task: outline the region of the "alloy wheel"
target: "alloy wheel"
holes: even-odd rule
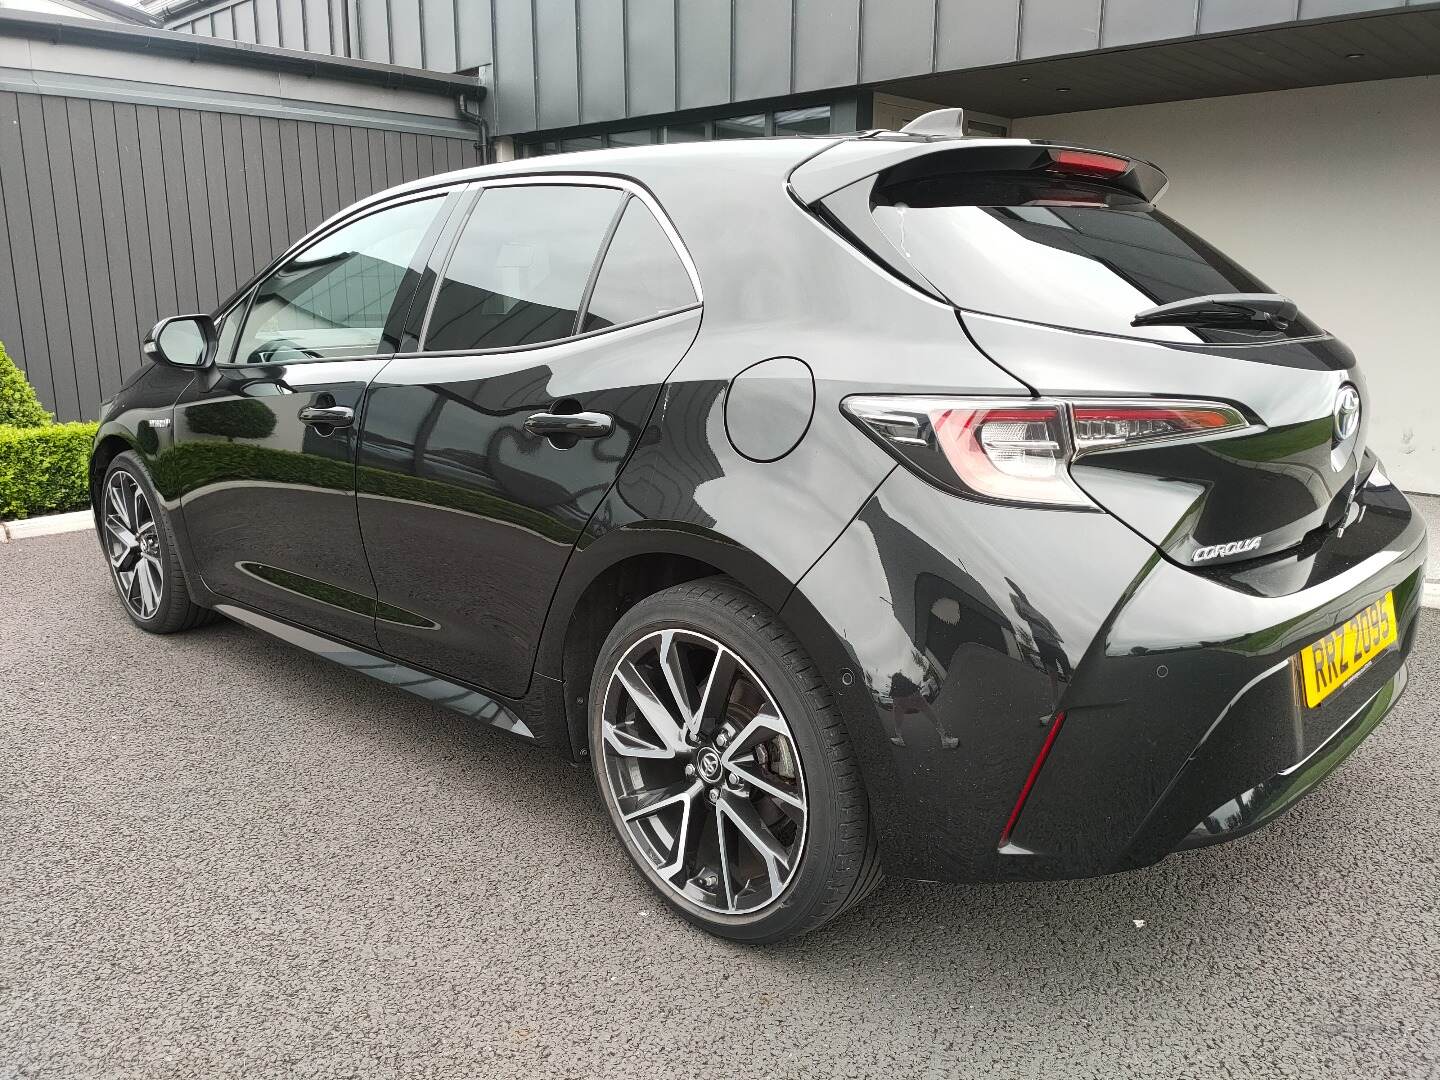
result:
[[[726,915],[751,914],[777,901],[797,872],[806,836],[807,805],[804,778],[791,728],[765,685],[735,652],[709,637],[682,628],[650,632],[627,649],[608,679],[602,717],[602,751],[607,793],[633,846],[663,885],[705,910]]]
[[[156,517],[148,499],[132,475],[123,470],[116,470],[106,483],[103,522],[108,556],[119,591],[133,614],[141,620],[149,620],[156,614],[161,601],[164,578]]]

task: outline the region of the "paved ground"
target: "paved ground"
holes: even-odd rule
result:
[[[892,883],[833,929],[783,949],[745,951],[702,936],[663,912],[624,864],[585,772],[538,757],[519,744],[230,624],[163,640],[132,631],[106,584],[90,534],[15,541],[0,548],[0,1077],[25,1077],[952,1077],[1440,1077],[1440,615],[1427,613],[1410,693],[1396,713],[1321,792],[1262,834],[1120,878],[1069,884],[955,887]]]

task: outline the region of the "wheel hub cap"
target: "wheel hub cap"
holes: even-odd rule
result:
[[[720,753],[712,747],[704,747],[696,754],[696,763],[698,775],[707,784],[715,784],[719,782],[722,776],[722,767]]]

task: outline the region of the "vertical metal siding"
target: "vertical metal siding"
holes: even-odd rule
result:
[[[33,382],[45,405],[63,420],[90,418],[140,362],[138,341],[159,316],[213,308],[295,238],[335,211],[383,186],[476,162],[470,140],[215,112],[0,91],[0,138],[8,152],[0,177],[0,340]]]
[[[537,121],[540,127],[554,127],[578,124],[580,118],[579,93],[577,14],[575,0],[534,0],[536,76],[537,90]]]
[[[450,72],[458,70],[457,53],[458,49],[455,0],[425,0],[421,5],[424,66],[432,70]]]
[[[235,34],[237,40],[252,43],[257,42],[257,36],[255,0],[245,0],[245,2],[236,5],[233,12]]]
[[[391,62],[402,66],[417,67],[424,66],[424,60],[421,27],[421,9],[420,0],[389,0],[389,17],[391,48]]]
[[[1196,32],[1199,0],[1105,0],[1101,45],[1107,47],[1192,35]]]
[[[277,0],[254,0],[256,23],[256,42],[263,45],[280,46],[280,26]]]
[[[392,62],[389,21],[389,10],[387,0],[355,0],[357,53],[362,58],[387,63]]]
[[[1017,57],[1021,6],[1014,0],[939,0],[937,23],[936,70],[947,70],[1009,62]]]
[[[1025,0],[1020,45],[1020,57],[1029,58],[1093,50],[1099,45],[1102,0]]]
[[[791,89],[792,35],[793,29],[793,0],[734,0],[733,100],[742,100],[787,94]]]
[[[493,0],[453,0],[456,6],[457,70],[463,70],[491,63],[494,59],[492,24],[493,17],[492,6]],[[445,0],[426,0],[432,3]]]
[[[493,0],[496,86],[495,112],[508,130],[535,129],[537,117],[532,9],[530,0]]]
[[[623,118],[626,114],[624,0],[577,0],[579,53],[581,60],[579,72],[582,122],[595,122]],[[727,42],[728,38],[728,0],[725,0],[727,11]],[[725,62],[728,73],[728,57]]]
[[[1201,33],[1212,33],[1292,20],[1298,17],[1298,0],[1201,0],[1199,27]]]
[[[814,90],[854,84],[858,80],[860,0],[795,0],[794,87],[796,91]]]
[[[864,81],[901,77],[919,71],[930,71],[934,54],[935,0],[889,0],[883,3],[866,3],[863,10],[861,32],[863,65],[861,76]]]
[[[676,107],[675,0],[627,0],[625,24],[626,42],[628,111],[631,116],[673,111]],[[503,43],[497,38],[497,69],[503,70]]]
[[[731,66],[732,0],[688,0],[677,5],[678,107],[704,106],[729,99],[731,91]],[[584,58],[588,65],[590,57],[586,54]]]

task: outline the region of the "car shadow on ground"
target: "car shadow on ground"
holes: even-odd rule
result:
[[[952,979],[959,959],[991,986],[1004,987],[1008,977],[1034,977],[1037,968],[1053,977],[1062,965],[1043,958],[1064,957],[1065,979],[1083,983],[1113,975],[1114,964],[1134,949],[1147,949],[1182,922],[1186,941],[1203,940],[1213,954],[1254,956],[1258,930],[1327,871],[1314,855],[1343,865],[1366,840],[1338,823],[1374,819],[1374,803],[1344,770],[1285,818],[1260,832],[1227,845],[1173,856],[1151,868],[1098,879],[1038,883],[948,884],[889,881],[865,903],[822,932],[771,951],[772,963],[805,969],[816,979],[841,980],[854,968],[857,942],[907,954],[913,979]],[[558,761],[517,740],[251,631],[223,622],[186,640],[202,650],[251,651],[284,684],[316,689],[327,703],[344,702],[351,715],[365,718],[367,738],[392,739],[421,754],[417,767],[432,771],[436,784],[462,783],[472,791],[476,818],[529,816],[531,826],[556,837],[557,846],[590,849],[594,874],[632,878],[633,887],[620,890],[621,901],[657,908],[610,829],[588,768]],[[655,928],[664,934],[697,935],[682,919],[668,915]]]

